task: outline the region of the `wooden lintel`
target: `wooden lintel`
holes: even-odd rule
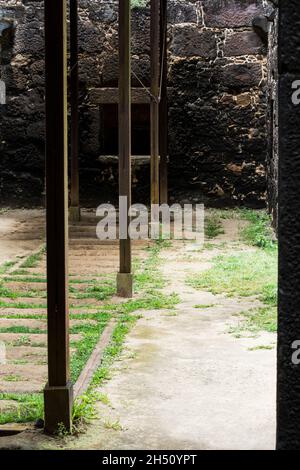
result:
[[[99,105],[104,104],[119,104],[119,92],[118,88],[93,88],[89,90],[89,98],[91,103]],[[142,88],[131,88],[131,100],[132,104],[150,104],[150,96],[146,89]]]

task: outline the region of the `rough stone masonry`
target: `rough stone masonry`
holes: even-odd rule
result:
[[[266,163],[270,155],[270,130],[267,124],[267,108],[270,81],[267,74],[269,32],[274,16],[274,2],[263,0],[169,0],[168,12],[168,53],[170,190],[171,200],[203,201],[212,205],[244,204],[250,206],[263,206],[266,200]],[[0,0],[1,78],[7,85],[7,104],[0,107],[0,197],[2,203],[41,203],[44,189],[44,57],[43,0]],[[90,89],[118,87],[118,0],[79,0],[80,94],[80,169],[82,199],[86,205],[115,199],[118,191],[116,159],[112,157],[117,154],[117,104],[98,105],[92,101]],[[150,47],[150,11],[146,1],[146,6],[132,9],[132,48],[133,86],[149,85],[150,71],[149,51]],[[133,105],[133,154],[149,155],[149,110],[147,105]],[[133,177],[135,203],[149,201],[149,164],[144,164],[135,169]]]

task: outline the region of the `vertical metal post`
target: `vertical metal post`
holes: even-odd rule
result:
[[[120,197],[119,212],[120,246],[120,269],[117,279],[117,291],[119,296],[126,297],[132,297],[132,265],[131,242],[128,236],[129,216],[129,209],[131,205],[131,57],[131,0],[119,0],[119,193]]]
[[[160,0],[151,0],[151,30],[150,34],[151,54],[151,89],[150,118],[150,137],[151,159],[151,204],[159,204],[159,126],[159,92],[160,72],[160,68],[159,64],[160,60]]]
[[[70,95],[71,117],[71,196],[71,204],[69,212],[70,220],[75,222],[80,220],[79,189],[79,168],[78,159],[79,147],[78,124],[79,87],[78,66],[78,0],[70,0]]]
[[[67,262],[68,252],[68,223],[67,218],[68,210],[67,199],[68,191],[67,168],[67,51],[66,32],[67,28],[66,15],[66,0],[45,0],[45,45],[46,89],[46,193],[47,243],[47,278],[48,340],[48,383],[44,389],[45,409],[45,430],[50,433],[57,432],[60,422],[67,430],[71,430],[72,386],[69,380],[69,329],[68,306],[68,267]]]
[[[168,71],[167,48],[167,0],[160,0],[161,4],[160,25],[160,37],[161,59],[162,68],[161,73],[161,94],[159,122],[159,139],[160,161],[160,204],[168,204],[168,105],[167,82]]]
[[[300,450],[300,364],[299,360],[300,338],[300,242],[300,203],[299,190],[300,168],[300,110],[299,93],[300,59],[299,36],[294,32],[300,29],[300,15],[299,2],[295,0],[280,0],[279,5],[279,114],[279,209],[278,226],[279,248],[279,294],[278,317],[277,410],[277,450]]]

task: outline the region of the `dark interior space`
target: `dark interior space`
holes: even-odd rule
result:
[[[110,155],[113,156],[118,155],[118,105],[115,104],[100,105],[100,121],[102,124],[100,131],[100,156]],[[149,105],[137,104],[132,106],[132,155],[141,155],[145,156],[150,155],[150,124]]]

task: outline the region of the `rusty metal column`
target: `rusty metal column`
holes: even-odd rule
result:
[[[151,0],[151,21],[150,44],[151,50],[151,91],[150,116],[150,138],[151,160],[151,204],[159,204],[159,93],[160,71],[160,0]]]
[[[71,203],[69,213],[71,221],[75,222],[80,220],[79,189],[79,172],[78,157],[79,147],[78,124],[79,83],[78,72],[78,0],[70,0],[70,95],[71,117],[71,195],[70,193]]]
[[[119,0],[119,193],[120,197],[119,210],[120,253],[120,270],[117,277],[117,291],[119,296],[128,298],[132,297],[132,287],[133,283],[132,274],[132,265],[131,242],[128,236],[129,216],[129,209],[131,205],[131,57],[131,0]]]
[[[44,389],[45,409],[45,430],[50,433],[56,432],[61,422],[67,430],[71,430],[72,397],[73,393],[71,384],[69,380],[69,327],[68,304],[68,224],[67,219],[68,211],[67,198],[68,192],[67,167],[67,54],[66,31],[67,27],[66,14],[66,0],[45,0],[45,47],[46,101],[46,193],[47,243],[47,289],[48,299],[47,303],[48,317],[48,383]]]
[[[161,4],[160,33],[161,62],[162,66],[161,75],[161,94],[159,124],[159,139],[160,161],[160,204],[168,204],[168,104],[167,81],[168,71],[167,48],[167,0],[160,0]]]

